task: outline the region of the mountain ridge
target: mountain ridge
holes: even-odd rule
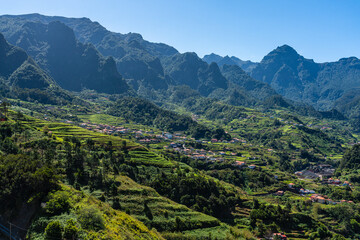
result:
[[[327,110],[334,107],[334,102],[339,98],[347,91],[355,87],[360,86],[360,60],[355,57],[343,58],[336,62],[320,63],[316,63],[311,59],[307,59],[300,55],[291,47],[286,44],[275,49],[265,56],[255,69],[249,74],[254,78],[263,81],[269,84],[280,94],[292,100],[308,103],[321,110]]]
[[[219,66],[228,65],[236,65],[242,68],[245,72],[249,73],[255,68],[258,63],[247,60],[245,61],[238,58],[234,56],[229,57],[227,54],[225,57],[222,57],[222,56],[212,53],[211,54],[205,55],[204,56],[202,59],[206,62],[210,64],[212,62],[216,62]]]

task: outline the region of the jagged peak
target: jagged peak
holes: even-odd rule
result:
[[[222,57],[220,55],[213,53],[209,54],[203,56],[205,57]]]
[[[142,35],[138,33],[134,33],[130,32],[126,34],[125,39],[128,42],[130,42],[134,40],[138,41],[142,41],[143,39]]]
[[[274,51],[278,52],[291,54],[298,55],[299,55],[295,49],[290,46],[286,44],[285,44],[281,46],[278,46]]]

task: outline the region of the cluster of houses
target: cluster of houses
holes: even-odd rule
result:
[[[183,142],[171,142],[169,146],[165,146],[165,148],[169,149],[173,149],[173,150],[181,153],[189,157],[194,159],[208,161],[219,162],[223,162],[224,160],[223,156],[228,155],[224,152],[220,151],[209,151],[202,149],[196,149],[192,147],[187,148]],[[232,152],[230,155],[235,156],[238,154]]]
[[[300,171],[295,172],[295,176],[296,175],[300,178],[311,179],[315,179],[320,178],[318,179],[322,180],[327,177],[329,177],[333,175],[335,170],[331,165],[325,164],[320,164],[318,165],[312,166],[307,169]]]
[[[313,202],[317,202],[323,204],[332,204],[334,205],[342,203],[354,203],[353,201],[343,200],[339,201],[335,201],[330,199],[326,196],[325,195],[313,194],[310,198],[311,201]]]
[[[254,164],[248,165],[248,167],[244,161],[235,161],[233,164],[233,166],[241,168],[246,167],[246,166],[250,169],[255,169],[256,167],[256,165]]]
[[[329,178],[328,180],[323,182],[323,183],[335,185],[340,186],[347,186],[351,187],[353,185],[347,181],[342,182],[341,180],[337,179]]]
[[[88,130],[96,131],[102,133],[111,135],[112,134],[130,134],[134,135],[137,140],[142,143],[157,143],[161,141],[162,140],[171,140],[176,139],[183,140],[187,138],[179,133],[175,134],[172,134],[165,132],[161,134],[156,134],[152,131],[146,131],[134,129],[131,129],[120,126],[118,127],[110,125],[104,124],[82,123],[79,126]]]
[[[288,239],[286,235],[283,233],[273,233],[273,234],[272,238],[269,239],[273,240],[286,240]]]
[[[294,192],[298,193],[302,195],[309,194],[315,194],[315,191],[313,190],[301,188],[295,187],[297,186],[293,183],[289,183],[288,186],[289,189],[293,192]],[[284,191],[280,191],[282,190],[275,192],[275,195],[279,196],[283,196],[284,195]]]
[[[105,124],[98,124],[86,123],[82,123],[81,122],[80,127],[90,130],[96,131],[101,133],[110,134],[120,133],[125,134],[123,133],[128,133],[132,130],[122,127],[117,127]],[[135,130],[134,132],[136,132]]]
[[[329,125],[318,125],[308,124],[307,127],[316,129],[325,130],[330,130],[333,128],[328,126]]]
[[[310,199],[313,202],[317,202],[323,204],[333,204],[333,205],[341,203],[354,203],[353,201],[343,200],[339,201],[335,201],[331,199],[329,199],[326,195],[316,194],[314,190],[312,190],[301,188],[300,189],[296,188],[294,183],[289,183],[288,186],[291,189],[298,191],[299,194],[303,195],[307,194],[311,194]],[[284,191],[277,191],[274,195],[281,196],[284,194]],[[337,179],[336,178],[337,182],[336,184],[341,184],[341,181]],[[335,180],[331,180],[329,179],[331,183],[333,183],[333,181],[335,185]],[[349,184],[346,180],[345,183]]]
[[[135,135],[135,138],[141,143],[158,143],[164,140],[167,141],[178,141],[191,140],[196,141],[200,143],[209,143],[206,141],[196,140],[193,138],[187,137],[180,133],[176,133],[172,134],[167,132],[163,132],[162,134],[156,134],[152,131],[146,131],[134,129],[131,129],[119,126],[119,127],[114,126],[105,124],[81,123],[79,126],[88,130],[96,131],[102,133],[111,135],[112,134],[130,134]],[[229,141],[225,140],[211,139],[211,143],[239,143],[247,144],[246,140],[234,138]],[[72,121],[65,120],[66,123],[73,124]]]
[[[233,138],[233,139],[229,141],[225,140],[211,139],[211,143],[240,143],[238,142],[245,144],[247,143],[247,141],[243,139],[235,138]]]

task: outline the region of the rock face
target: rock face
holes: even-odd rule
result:
[[[44,89],[48,87],[52,84],[54,84],[53,80],[42,71],[31,58],[29,58],[25,51],[17,47],[11,45],[7,43],[3,35],[0,33],[0,76],[8,85],[13,87],[28,88],[33,88]]]
[[[44,71],[38,66],[32,58],[28,56],[26,52],[22,49],[11,45],[7,42],[2,34],[0,34],[0,97],[6,97],[17,98],[29,101],[35,100],[42,103],[53,104],[64,104],[72,101],[73,97],[58,86],[56,82]]]
[[[275,49],[266,56],[263,59],[251,73],[252,77],[267,83],[272,87],[280,94],[288,98],[296,101],[300,101],[311,104],[320,109],[329,109],[333,107],[335,101],[341,97],[345,93],[355,87],[360,87],[360,60],[354,57],[341,59],[336,62],[316,64],[313,60],[307,59],[300,55],[290,46],[285,45]]]
[[[47,24],[54,21],[58,21],[73,29],[76,37],[81,43],[94,45],[97,50],[105,56],[110,56],[114,58],[118,71],[124,78],[128,79],[131,84],[136,90],[142,87],[157,89],[163,89],[168,87],[167,81],[161,64],[160,59],[178,53],[176,49],[165,44],[159,43],[152,43],[144,40],[140,34],[132,33],[124,34],[116,33],[109,31],[98,23],[94,22],[87,18],[78,18],[50,17],[37,14],[28,14],[30,15],[10,16],[8,15],[0,17],[0,31],[6,31],[5,36],[11,38],[13,31],[7,30],[7,26],[11,24],[13,29],[22,22],[41,22]]]
[[[203,61],[194,53],[185,53],[183,54],[177,54],[169,58],[164,61],[165,71],[173,80],[175,85],[187,85],[194,89],[199,91],[203,95],[207,96],[213,91],[218,88],[222,88],[223,89],[227,88],[227,81],[221,73],[219,68],[216,63],[211,63],[210,65]]]
[[[33,58],[38,65],[50,74],[59,85],[65,89],[75,91],[79,91],[85,88],[95,90],[99,92],[110,93],[122,93],[128,91],[129,87],[117,71],[115,61],[111,57],[107,58],[103,57],[91,44],[83,44],[76,41],[75,36],[72,30],[61,22],[53,22],[46,24],[31,22],[26,22],[14,32],[8,39],[14,44],[26,50]]]

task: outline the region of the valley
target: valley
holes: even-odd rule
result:
[[[360,237],[360,141],[356,97],[349,96],[349,89],[359,86],[358,59],[342,59],[335,63],[318,64],[301,56],[293,49],[286,45],[276,48],[259,63],[211,54],[201,58],[194,53],[180,53],[174,48],[165,44],[145,41],[139,33],[122,34],[109,31],[98,23],[86,18],[51,17],[38,14],[0,16],[0,121],[0,238],[49,240],[62,239],[323,239],[354,239]],[[351,79],[351,84],[337,92],[332,84],[337,81],[327,75]],[[320,87],[322,80],[330,84]],[[12,234],[9,227],[14,226]]]

